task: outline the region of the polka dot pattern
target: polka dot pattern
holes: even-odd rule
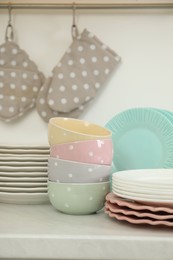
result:
[[[46,99],[46,103],[50,110],[58,112],[58,114],[67,114],[67,116],[73,111],[77,109],[79,110],[79,114],[82,113],[84,107],[83,106],[93,100],[97,93],[99,89],[103,86],[107,79],[118,64],[119,60],[118,61],[119,56],[111,49],[90,32],[85,29],[77,40],[73,41],[72,43],[58,64],[53,70],[52,79],[49,86],[52,90],[50,93],[49,90]]]
[[[95,213],[103,208],[107,197],[106,196],[110,191],[110,186],[109,182],[103,183],[99,183],[92,185],[82,185],[66,183],[61,183],[57,184],[56,182],[53,183],[49,183],[48,186],[48,195],[50,199],[50,201],[53,207],[61,212],[72,215],[86,215],[90,214]],[[105,186],[105,189],[103,190],[103,186]],[[70,190],[71,188],[71,191],[67,191]]]
[[[47,123],[51,117],[56,117],[54,116],[63,117],[70,117],[74,118],[78,117],[81,113],[81,111],[80,106],[73,110],[72,112],[66,113],[59,112],[52,110],[48,104],[47,100],[47,96],[49,91],[49,86],[51,85],[52,77],[50,77],[46,79],[37,96],[36,104],[36,108],[39,115],[43,120]],[[85,104],[84,107],[85,108],[90,104]],[[76,87],[73,88],[77,89]]]
[[[75,161],[80,162],[84,162],[90,164],[96,164],[100,165],[104,164],[105,165],[109,165],[112,163],[113,155],[113,147],[112,142],[109,138],[105,140],[92,140],[85,142],[75,142],[72,144],[60,144],[57,146],[59,147],[55,146],[50,147],[50,156],[53,157],[57,157],[61,159]],[[87,168],[88,170],[86,171],[91,171],[91,170]]]
[[[24,115],[26,111],[33,108],[35,104],[37,95],[40,88],[44,80],[43,74],[39,72],[35,63],[29,59],[28,54],[17,45],[16,43],[7,41],[0,46],[0,88],[1,104],[0,119],[3,121],[9,122],[15,119]]]
[[[48,176],[49,180],[57,182],[57,178],[58,179],[60,183],[91,183],[104,182],[109,181],[110,173],[111,169],[111,165],[107,165],[89,164],[86,163],[84,164],[77,161],[64,160],[59,158],[51,157],[49,157],[48,160],[49,164],[48,165]],[[67,187],[66,192],[68,193],[72,192],[72,187]],[[104,189],[104,185],[102,188]]]

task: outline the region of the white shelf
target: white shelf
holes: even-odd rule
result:
[[[68,215],[58,212],[50,205],[22,205],[4,204],[0,203],[0,259],[76,259],[92,259],[137,260],[172,260],[173,252],[173,228],[163,227],[156,227],[145,225],[134,225],[124,222],[120,222],[110,218],[103,212],[92,215],[78,216]]]

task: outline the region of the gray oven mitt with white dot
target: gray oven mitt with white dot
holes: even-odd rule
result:
[[[49,122],[49,119],[52,117],[67,117],[78,118],[81,113],[89,104],[89,102],[86,103],[68,113],[64,113],[55,111],[51,109],[50,108],[47,103],[47,96],[49,88],[50,83],[51,85],[52,77],[50,77],[46,79],[38,94],[37,99],[36,105],[37,111],[40,116],[45,122]]]
[[[21,49],[15,42],[11,41],[7,41],[0,46],[0,120],[7,121],[11,121],[23,115],[28,110],[35,106],[36,97],[44,81],[44,77],[42,73],[38,71],[36,64],[32,61],[30,59],[25,51]]]
[[[47,103],[51,110],[67,114],[85,104],[91,100],[96,96],[97,92],[106,82],[120,61],[120,57],[111,49],[100,41],[96,36],[89,32],[85,29],[81,34],[74,38],[72,43],[70,47],[64,55],[58,64],[53,70],[53,74],[52,79],[50,83],[49,88],[47,95]]]

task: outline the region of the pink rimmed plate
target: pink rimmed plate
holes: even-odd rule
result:
[[[149,218],[159,220],[167,220],[172,219],[173,221],[173,214],[171,214],[164,212],[160,211],[155,213],[153,213],[148,210],[139,211],[137,210],[133,210],[127,207],[122,207],[115,204],[113,204],[107,201],[105,204],[106,211],[107,210],[108,210],[113,213],[118,213],[128,216],[135,216],[139,218]]]
[[[123,198],[121,198],[117,196],[111,192],[112,193],[108,193],[106,197],[106,201],[110,201],[112,204],[116,204],[123,207],[127,207],[131,209],[138,210],[149,210],[153,212],[157,212],[160,211],[168,213],[173,214],[173,208],[168,207],[156,206],[145,205],[135,201]]]
[[[118,220],[126,221],[133,224],[147,224],[156,226],[157,225],[163,225],[173,227],[173,222],[164,220],[155,220],[147,218],[140,218],[133,216],[127,216],[120,213],[113,213],[110,211],[105,209],[105,213],[109,215],[109,217],[116,218]]]

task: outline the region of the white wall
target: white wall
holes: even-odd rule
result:
[[[135,10],[123,10],[97,11],[95,10],[77,11],[77,23],[80,31],[86,28],[95,34],[104,42],[116,51],[120,55],[122,59],[121,63],[109,82],[101,91],[89,109],[85,111],[81,118],[98,124],[103,125],[119,112],[132,107],[149,106],[173,110],[173,9],[139,9]],[[71,30],[72,14],[70,10],[13,10],[13,22],[16,33],[16,39],[21,48],[25,49],[38,66],[43,73],[48,76],[53,68],[58,62],[71,42]],[[8,123],[0,122],[0,144],[47,144],[47,125],[39,116],[35,109],[16,122],[12,123]],[[7,10],[0,10],[0,43],[4,43],[4,37],[5,29],[8,19]]]

